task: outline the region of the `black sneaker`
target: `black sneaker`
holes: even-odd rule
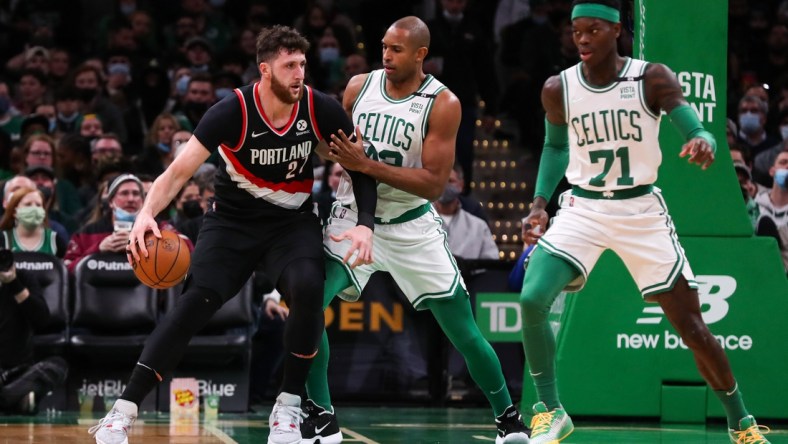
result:
[[[530,429],[527,428],[523,422],[520,414],[512,404],[499,416],[495,418],[495,421],[497,429],[496,444],[525,444],[529,443]]]
[[[313,444],[317,443],[324,444],[338,444],[342,442],[343,438],[333,408],[330,412],[314,403],[311,399],[307,399],[302,404],[302,408],[304,420],[301,426],[301,430],[302,438],[301,443],[306,444]]]

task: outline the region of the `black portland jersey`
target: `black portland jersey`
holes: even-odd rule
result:
[[[314,178],[312,170],[312,155],[319,141],[324,138],[317,126],[312,88],[305,86],[303,97],[293,108],[293,112],[287,124],[281,129],[275,129],[264,113],[257,83],[234,90],[241,104],[243,127],[237,145],[229,146],[223,143],[219,147],[219,153],[225,164],[219,171],[216,178],[216,201],[229,201],[242,208],[270,208],[271,204],[290,210],[302,208],[311,195]]]

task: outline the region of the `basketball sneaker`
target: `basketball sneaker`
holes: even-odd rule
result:
[[[530,431],[523,423],[521,415],[512,404],[500,415],[494,419],[497,429],[496,444],[525,444],[529,443],[529,438],[528,434]]]
[[[137,417],[137,405],[132,402],[122,399],[118,399],[105,417],[100,420],[98,424],[90,428],[88,432],[95,435],[96,444],[128,444],[128,432]]]
[[[339,428],[337,419],[333,408],[329,411],[314,403],[311,399],[307,399],[302,405],[304,421],[301,427],[302,439],[301,443],[308,444],[314,444],[318,442],[321,444],[338,444],[342,442],[343,436]]]
[[[557,444],[574,431],[574,427],[571,419],[562,407],[549,411],[543,402],[539,402],[533,406],[534,415],[531,422],[531,444]]]
[[[762,435],[770,432],[769,428],[765,426],[759,426],[756,422],[753,416],[749,415],[739,421],[739,430],[735,430],[729,429],[730,440],[732,444],[769,444],[769,441]]]
[[[269,417],[269,430],[268,444],[295,444],[301,442],[301,437],[300,425],[303,419],[300,406],[301,402],[300,396],[282,392],[277,398],[272,411]]]

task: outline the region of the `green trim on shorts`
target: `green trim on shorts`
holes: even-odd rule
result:
[[[682,273],[686,258],[681,252],[681,248],[677,237],[675,227],[669,214],[663,197],[658,193],[653,193],[657,198],[665,216],[666,224],[670,230],[670,236],[677,256],[677,260],[667,278],[664,282],[655,284],[639,290],[644,298],[660,293],[671,291],[674,287]],[[697,288],[697,284],[695,281],[695,288]]]
[[[576,258],[567,252],[559,249],[545,240],[543,237],[538,242],[538,246],[541,246],[547,253],[560,258],[566,261],[576,269],[583,277],[586,282],[588,278],[588,273],[581,261]]]
[[[342,268],[345,272],[350,281],[355,288],[359,293],[359,298],[362,291],[360,284],[354,274],[350,268],[348,264],[342,262],[343,258],[339,256],[334,254],[324,245],[324,252],[327,260],[330,260],[338,263]]]
[[[420,295],[413,299],[412,304],[413,307],[418,310],[424,310],[429,308],[421,305],[425,300],[448,299],[452,298],[457,292],[461,275],[460,271],[455,259],[448,246],[447,239],[447,235],[446,231],[442,229],[441,219],[432,206],[428,203],[428,210],[435,221],[439,222],[438,229],[444,240],[443,245],[448,256],[455,271],[455,275],[452,283],[448,291],[432,293],[425,293]],[[463,288],[463,290],[467,295],[467,289]]]

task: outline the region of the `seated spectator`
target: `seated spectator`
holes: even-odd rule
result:
[[[35,414],[40,400],[49,392],[65,382],[68,368],[67,363],[61,357],[51,357],[37,363],[33,359],[33,343],[32,338],[35,328],[41,328],[47,324],[50,314],[38,284],[23,270],[16,271],[12,256],[8,255],[10,262],[5,270],[0,271],[0,410],[10,414]]]
[[[66,240],[57,235],[48,225],[47,215],[44,205],[44,197],[41,191],[29,188],[21,188],[14,192],[0,221],[0,229],[2,233],[3,248],[16,252],[21,251],[41,252],[63,258],[66,248]]]
[[[88,255],[99,252],[107,252],[124,253],[128,241],[129,231],[143,203],[143,185],[137,177],[131,174],[121,174],[110,181],[107,190],[107,204],[106,209],[100,202],[93,217],[86,226],[81,229],[72,237],[67,250],[64,262],[72,273],[77,265],[82,258]],[[176,231],[174,227],[166,222],[159,222],[159,229]],[[191,241],[187,240],[190,250],[193,248]]]
[[[443,220],[442,229],[446,231],[448,246],[453,255],[465,259],[498,259],[499,251],[493,239],[492,234],[486,222],[482,219],[469,213],[462,208],[459,198],[462,192],[462,180],[459,166],[455,166],[450,174],[449,179],[441,196],[433,203],[438,213]]]
[[[67,87],[63,87],[55,92],[56,124],[56,133],[65,134],[76,134],[80,132],[81,115],[79,107],[79,94],[75,88]]]
[[[755,178],[755,180],[767,185],[770,183],[770,179],[768,172],[778,154],[786,147],[788,147],[788,134],[786,134],[780,142],[758,154],[753,161],[753,171]],[[779,119],[780,128],[785,128],[788,133],[788,109],[784,109],[779,115]]]
[[[24,188],[37,189],[37,184],[27,177],[19,175],[7,180],[3,188],[3,196],[2,203],[3,214],[13,195],[19,189]],[[48,227],[53,229],[64,242],[67,242],[69,238],[69,231],[61,224],[57,220],[48,219]]]
[[[768,235],[776,238],[781,252],[784,267],[788,273],[788,146],[776,158],[768,173],[773,177],[773,185],[770,191],[761,193],[755,199],[759,206],[760,215],[756,231],[757,235]]]
[[[180,130],[180,126],[177,120],[172,114],[166,113],[161,113],[155,119],[146,138],[145,146],[142,153],[134,159],[134,169],[136,173],[157,176],[161,174],[172,162],[174,158],[173,141],[174,134]]]

